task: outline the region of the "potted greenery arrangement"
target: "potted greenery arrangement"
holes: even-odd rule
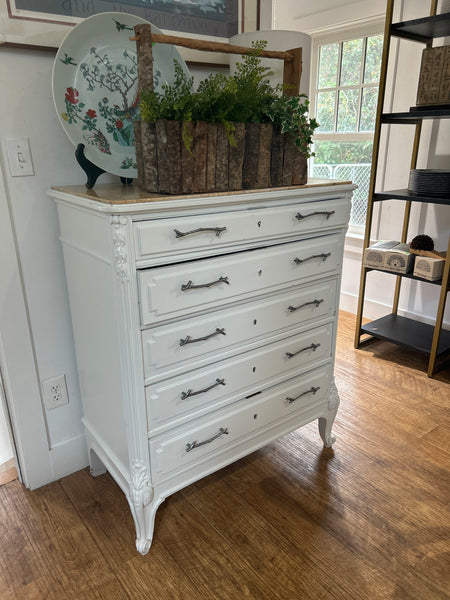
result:
[[[285,95],[282,86],[272,87],[269,80],[270,70],[262,66],[258,54],[267,46],[265,41],[253,43],[252,52],[242,57],[234,75],[214,74],[208,77],[194,90],[193,78],[186,75],[179,64],[175,64],[176,79],[172,85],[166,84],[161,93],[146,89],[141,92],[140,105],[141,122],[136,123],[136,148],[138,171],[142,186],[147,191],[173,194],[224,191],[298,185],[306,183],[307,173],[306,162],[311,153],[312,134],[318,125],[316,121],[308,116],[309,99],[303,94],[292,96]]]

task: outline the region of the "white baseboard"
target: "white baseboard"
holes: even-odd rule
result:
[[[355,314],[357,313],[357,309],[358,299],[356,296],[346,293],[341,292],[340,297],[339,306],[339,310]]]
[[[364,303],[364,316],[372,320],[379,318],[389,313],[391,309],[389,306],[366,299]],[[341,292],[339,309],[353,314],[357,314],[358,304],[358,296],[352,294]]]
[[[383,304],[366,299],[364,303],[364,316],[372,320],[380,318],[391,312],[391,306]],[[348,312],[355,314],[357,313],[358,301],[358,296],[347,293],[341,292],[339,309]],[[434,325],[434,318],[399,309],[398,314],[427,324]],[[444,320],[443,327],[445,329],[450,329],[450,323],[445,321]]]
[[[85,434],[53,446],[50,452],[53,472],[53,479],[54,481],[84,468],[89,465]]]
[[[6,463],[13,458],[13,454],[9,451],[5,451],[7,452],[0,454],[0,467],[4,464]]]

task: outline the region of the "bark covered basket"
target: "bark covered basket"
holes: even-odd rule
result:
[[[178,121],[160,120],[155,123],[134,121],[136,158],[139,182],[144,191],[156,193],[179,194],[218,192],[302,185],[307,181],[307,157],[298,150],[290,134],[282,134],[278,126],[267,123],[234,123],[234,145],[230,143],[223,124],[200,122],[185,124],[193,141],[189,152],[182,139],[182,123]],[[251,49],[232,45],[151,33],[151,25],[139,25],[135,27],[136,37],[139,91],[153,87],[152,42],[171,43],[201,50],[244,54]],[[285,52],[263,51],[262,56],[284,59],[284,83],[289,86],[287,93],[293,95],[298,94],[301,72],[301,47]]]

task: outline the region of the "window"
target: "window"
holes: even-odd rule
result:
[[[365,221],[370,177],[373,141],[376,113],[383,41],[383,36],[377,33],[366,35],[356,35],[349,37],[341,34],[341,39],[325,40],[316,39],[313,56],[315,77],[314,86],[314,97],[311,103],[314,114],[320,125],[314,137],[314,156],[311,161],[311,173],[313,177],[351,180],[359,186],[354,194],[350,225],[354,231],[361,231]]]

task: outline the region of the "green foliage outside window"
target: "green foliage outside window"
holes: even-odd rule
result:
[[[317,118],[321,125],[317,133],[329,133],[370,132],[374,130],[379,77],[383,40],[382,35],[368,36],[364,47],[364,37],[337,43],[326,44],[320,47],[317,94]]]
[[[319,47],[319,59],[316,95],[316,116],[320,124],[314,144],[315,155],[312,173],[314,177],[352,180],[358,186],[353,195],[350,225],[362,226],[365,220],[370,178],[373,145],[372,134],[374,133],[383,42],[383,35],[373,35],[334,43],[327,43]]]
[[[372,140],[358,141],[345,141],[321,140],[315,142],[315,155],[314,164],[327,164],[331,165],[342,164],[371,163],[373,142]]]

